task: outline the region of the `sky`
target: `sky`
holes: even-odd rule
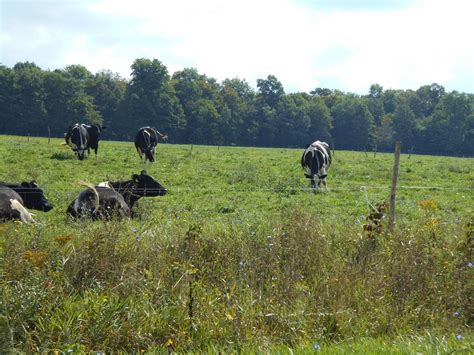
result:
[[[45,70],[61,69],[72,64],[81,64],[94,73],[101,70],[110,70],[129,80],[133,61],[138,58],[158,59],[167,67],[170,74],[185,68],[195,68],[201,73],[221,81],[227,78],[241,78],[256,89],[256,81],[273,74],[283,85],[286,92],[308,92],[318,87],[362,94],[368,93],[371,84],[378,83],[385,89],[416,89],[423,85],[438,83],[450,91],[474,93],[474,1],[468,0],[182,0],[0,0],[0,64],[11,67],[20,62],[33,62]]]

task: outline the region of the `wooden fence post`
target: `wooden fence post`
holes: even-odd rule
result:
[[[395,214],[396,192],[397,182],[399,167],[401,144],[398,140],[395,145],[395,155],[393,171],[391,191],[390,198],[390,203],[389,224],[389,228],[392,232],[394,227],[395,221]]]

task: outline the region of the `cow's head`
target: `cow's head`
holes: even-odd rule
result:
[[[135,193],[140,196],[161,196],[167,194],[167,189],[165,188],[157,181],[152,177],[144,170],[139,174],[135,174],[131,176],[133,180],[135,189]]]
[[[22,182],[21,185],[25,192],[22,196],[25,207],[28,208],[42,211],[47,212],[51,210],[53,206],[46,198],[42,189],[38,187],[37,183],[34,181],[29,182]]]

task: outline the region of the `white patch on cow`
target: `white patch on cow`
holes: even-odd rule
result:
[[[11,207],[12,209],[17,211],[20,213],[20,217],[23,222],[28,223],[36,223],[36,222],[33,218],[33,214],[30,213],[18,200],[14,199],[10,199]]]
[[[97,185],[99,187],[113,188],[113,187],[110,183],[109,181],[104,181],[106,182],[102,182]]]
[[[150,144],[151,134],[147,131],[143,131],[144,137],[147,147],[148,148],[150,147],[151,143]],[[145,133],[146,135],[148,137],[145,137]]]

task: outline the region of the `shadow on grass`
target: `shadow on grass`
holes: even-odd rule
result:
[[[51,159],[58,160],[73,160],[75,159],[74,155],[72,155],[68,152],[63,152],[59,153],[55,153],[51,155]]]

